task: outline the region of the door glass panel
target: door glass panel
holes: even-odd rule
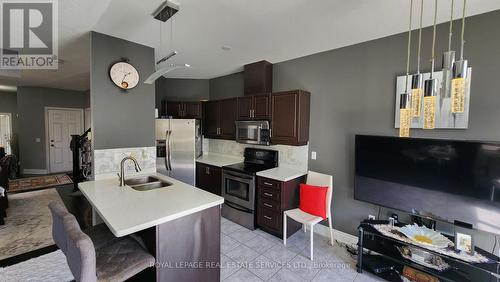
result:
[[[11,118],[10,114],[6,114],[0,113],[0,147],[4,147],[6,155],[11,154],[11,143],[10,145],[12,135],[11,130],[12,127],[11,122]]]
[[[225,193],[232,196],[237,197],[246,201],[250,200],[249,199],[249,195],[250,185],[247,183],[242,182],[231,179],[226,179],[225,188],[226,189]]]

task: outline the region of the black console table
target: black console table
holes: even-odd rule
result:
[[[364,269],[388,281],[401,281],[400,274],[403,274],[403,266],[408,266],[419,271],[424,272],[437,278],[441,281],[475,281],[500,282],[500,258],[489,253],[477,247],[476,246],[475,251],[488,258],[494,262],[488,263],[469,263],[416,245],[403,242],[383,235],[372,226],[369,221],[363,221],[358,228],[358,255],[357,270],[360,274]],[[420,249],[437,256],[444,260],[451,268],[441,271],[423,266],[405,258],[401,255],[397,248],[405,246]],[[373,272],[371,267],[368,267],[369,261],[380,261],[381,265],[390,266],[393,270],[377,273]],[[363,254],[363,250],[369,250],[378,254],[372,255]],[[447,236],[453,242],[453,237]]]

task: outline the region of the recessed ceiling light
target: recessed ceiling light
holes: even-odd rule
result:
[[[224,45],[220,48],[225,51],[230,51],[232,48],[231,47],[227,45]]]

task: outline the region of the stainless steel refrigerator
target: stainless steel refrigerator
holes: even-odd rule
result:
[[[200,121],[193,119],[156,119],[156,147],[157,151],[156,166],[157,172],[194,186],[195,184],[195,166],[196,158],[202,155],[202,138]]]

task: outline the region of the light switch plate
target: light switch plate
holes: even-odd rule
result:
[[[38,143],[42,142],[41,141],[41,139],[39,138],[35,138],[35,142]]]
[[[314,151],[312,151],[311,154],[311,158],[312,160],[316,160],[317,156],[316,152]]]

